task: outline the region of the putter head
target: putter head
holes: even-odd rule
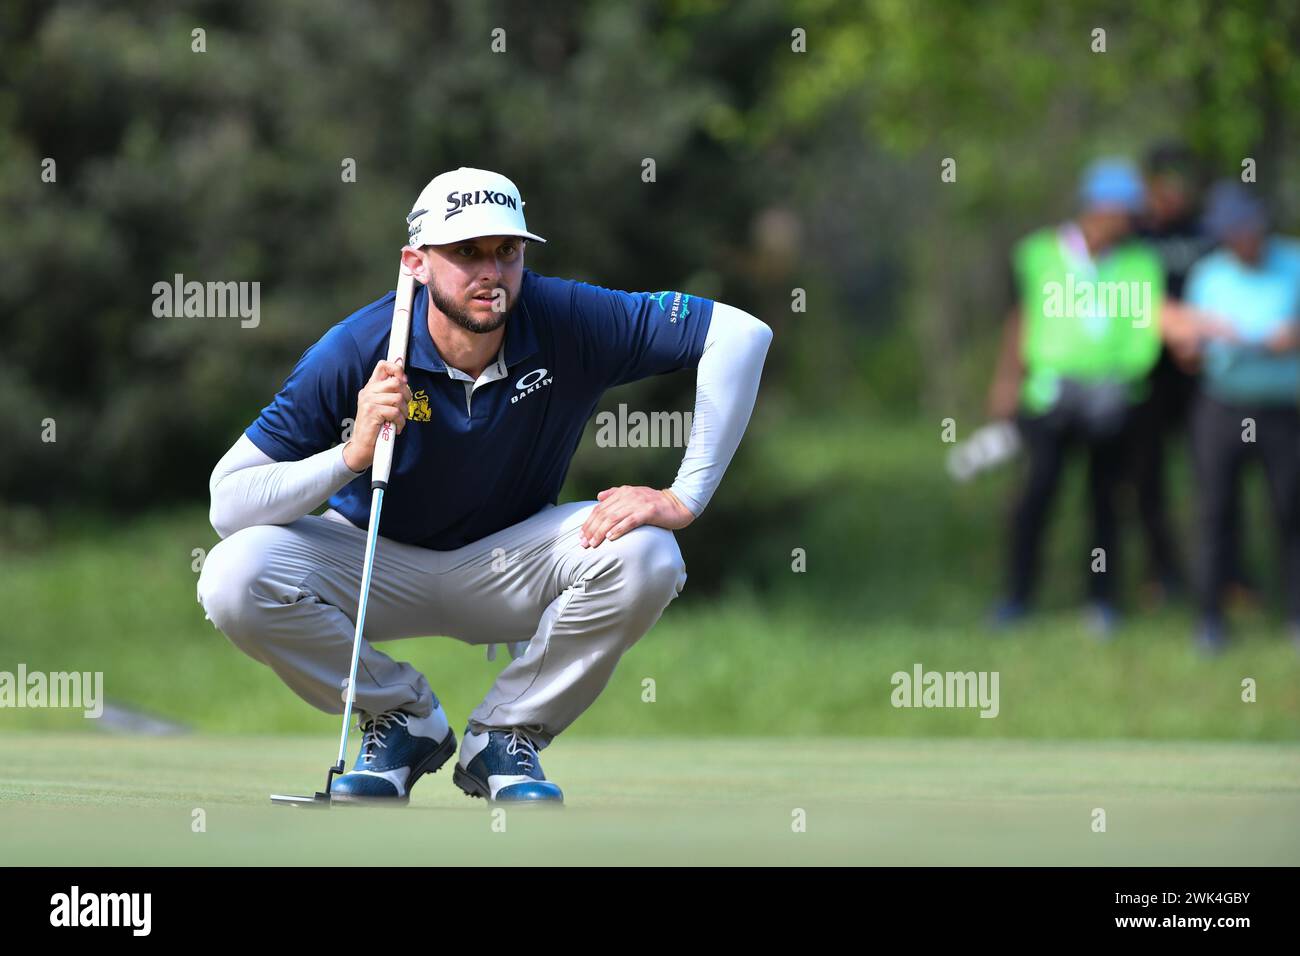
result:
[[[344,772],[344,764],[340,759],[339,763],[329,768],[325,790],[316,792],[313,796],[271,794],[272,805],[309,807],[318,808],[328,808],[331,804],[331,793],[333,778]]]
[[[316,792],[313,796],[291,795],[271,794],[272,805],[283,806],[297,806],[313,808],[329,808],[331,801],[329,794],[322,792]]]

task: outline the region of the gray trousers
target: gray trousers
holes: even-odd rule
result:
[[[581,549],[577,536],[595,501],[549,506],[524,521],[457,550],[441,552],[380,538],[377,547],[355,691],[356,709],[372,714],[399,708],[419,717],[430,713],[436,700],[424,675],[408,663],[393,660],[374,646],[377,641],[441,634],[472,644],[528,642],[527,651],[507,665],[467,723],[476,734],[491,728],[529,727],[542,747],[592,705],[609,680],[621,655],[652,627],[686,582],[685,566],[672,531],[645,525],[596,548]],[[334,511],[285,524],[243,528],[217,544],[205,558],[197,592],[209,620],[245,653],[271,667],[294,692],[321,711],[343,713],[343,686],[349,672],[366,534]]]

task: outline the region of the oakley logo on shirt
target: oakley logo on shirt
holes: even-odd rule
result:
[[[548,386],[553,382],[553,376],[547,378],[548,370],[544,368],[540,368],[527,373],[517,381],[515,387],[521,394],[511,396],[511,404],[515,403],[524,397],[543,387]]]

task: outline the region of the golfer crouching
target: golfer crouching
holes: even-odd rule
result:
[[[447,635],[472,644],[509,645],[512,659],[467,721],[453,778],[463,792],[495,801],[563,801],[561,788],[544,776],[538,755],[600,695],[622,654],[650,629],[683,586],[687,575],[673,532],[689,525],[709,503],[749,421],[772,332],[764,323],[736,308],[679,292],[628,293],[534,273],[524,267],[525,243],[545,241],[527,230],[519,191],[507,177],[462,167],[434,178],[413,205],[402,260],[417,280],[406,363],[385,362],[394,298],[391,292],[332,327],[306,351],[282,388],[214,468],[210,520],[221,539],[204,562],[198,594],[209,620],[243,651],[267,665],[302,699],[327,713],[343,712],[343,684],[350,667],[370,500],[369,470],[379,429],[388,421],[400,432],[383,507],[355,689],[363,745],[352,770],[333,781],[333,799],[405,802],[420,776],[437,771],[457,750],[448,717],[424,674],[378,649],[378,643],[427,635]],[[672,486],[622,485],[601,491],[596,500],[556,504],[570,461],[602,394],[611,387],[684,368],[697,368],[696,400],[689,444]],[[347,418],[355,420],[349,442],[337,444]]]

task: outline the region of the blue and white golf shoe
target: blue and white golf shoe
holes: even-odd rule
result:
[[[559,786],[545,779],[540,763],[536,744],[522,727],[509,730],[494,730],[481,734],[472,733],[467,727],[454,771],[453,780],[466,794],[499,803],[546,803],[562,806],[564,796]]]
[[[331,788],[331,799],[336,802],[405,804],[414,785],[423,774],[436,772],[456,751],[456,741],[440,705],[436,705],[429,717],[416,717],[399,710],[390,711],[375,715],[361,714],[362,746],[353,769],[335,780]]]

